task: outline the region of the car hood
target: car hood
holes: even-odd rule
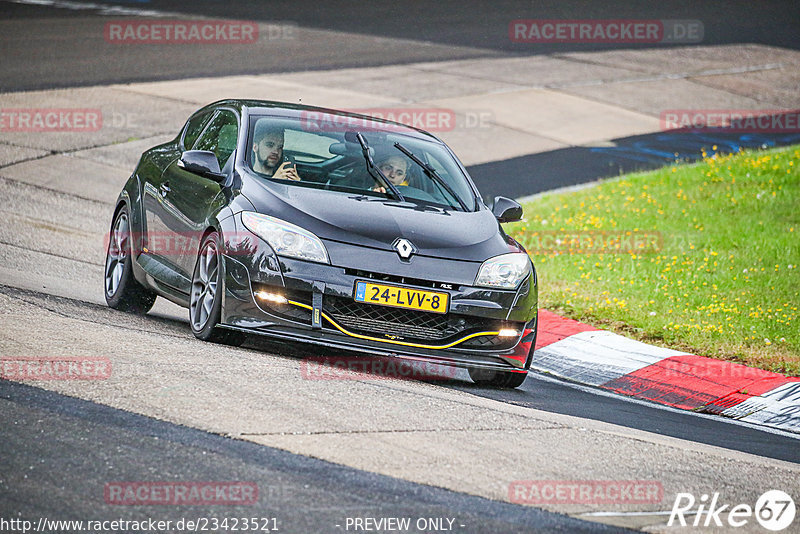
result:
[[[385,250],[394,250],[392,246],[396,239],[405,238],[415,246],[419,255],[442,258],[481,262],[488,258],[517,249],[507,239],[495,217],[489,210],[483,208],[476,212],[462,212],[428,207],[408,202],[397,202],[300,186],[253,180],[243,186],[242,192],[260,213],[265,213],[303,227],[325,240]]]

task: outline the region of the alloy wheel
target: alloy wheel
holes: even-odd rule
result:
[[[130,237],[128,217],[124,212],[121,212],[118,217],[111,232],[109,239],[109,244],[105,268],[105,285],[106,293],[109,297],[115,295],[119,289],[122,278],[124,274],[126,261],[129,253],[129,241]]]
[[[202,249],[199,259],[198,272],[192,284],[190,304],[191,319],[195,331],[200,331],[206,326],[212,311],[216,294],[219,263],[218,250],[214,240],[208,240]]]

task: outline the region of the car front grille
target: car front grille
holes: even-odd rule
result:
[[[517,338],[513,336],[513,338],[497,336],[478,336],[465,341],[461,345],[462,347],[466,347],[478,349],[486,349],[501,350],[511,348],[516,344]]]
[[[384,337],[395,336],[403,339],[431,343],[443,343],[456,340],[469,334],[488,331],[497,331],[504,326],[501,321],[457,314],[441,314],[360,303],[354,300],[342,297],[325,296],[322,310],[343,327],[360,334],[379,335]],[[498,343],[489,342],[470,345],[475,348],[499,348]],[[505,345],[513,345],[517,339],[501,338]],[[490,339],[497,336],[480,336],[467,341],[484,338]]]
[[[473,334],[484,332],[496,332],[503,328],[522,328],[521,323],[511,323],[504,321],[452,313],[442,314],[362,303],[347,297],[324,295],[323,300],[323,312],[345,330],[356,334],[423,344],[446,345]],[[518,339],[493,335],[478,335],[459,343],[456,347],[488,351],[496,351],[512,348]],[[271,313],[288,320],[306,325],[311,325],[311,311],[305,307],[261,301],[260,306]],[[254,291],[260,289],[280,292],[292,301],[311,306],[311,292],[271,288],[259,285],[254,287]]]
[[[352,330],[401,336],[407,336],[419,339],[440,340],[449,337],[458,333],[458,329],[449,324],[446,318],[438,314],[419,312],[408,310],[370,305],[363,305],[357,302],[335,297],[330,297],[324,300],[326,305],[331,300],[337,300],[328,306],[323,305],[323,310],[342,326]]]

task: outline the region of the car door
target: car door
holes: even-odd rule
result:
[[[179,158],[184,150],[190,150],[213,115],[213,110],[197,113],[189,119],[175,143],[161,146],[149,172],[141,174],[143,181],[142,201],[144,220],[143,253],[138,260],[142,266],[159,283],[175,288],[180,285],[176,258],[174,250],[174,229],[170,227],[170,218],[163,215],[169,212],[169,206],[164,206],[171,185],[165,181],[164,169]]]
[[[162,200],[159,205],[159,216],[169,229],[174,238],[169,249],[169,263],[176,268],[178,289],[183,292],[189,293],[192,274],[202,235],[208,224],[209,217],[219,211],[227,202],[220,183],[212,179],[186,170],[178,164],[180,158],[176,158],[165,170],[162,177]],[[192,147],[193,150],[205,150],[213,152],[217,157],[221,169],[223,169],[235,150],[238,136],[238,120],[235,113],[227,108],[216,111]]]

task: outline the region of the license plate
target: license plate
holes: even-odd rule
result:
[[[420,290],[399,286],[380,284],[364,281],[357,281],[354,299],[358,302],[439,313],[448,313],[449,293]]]

